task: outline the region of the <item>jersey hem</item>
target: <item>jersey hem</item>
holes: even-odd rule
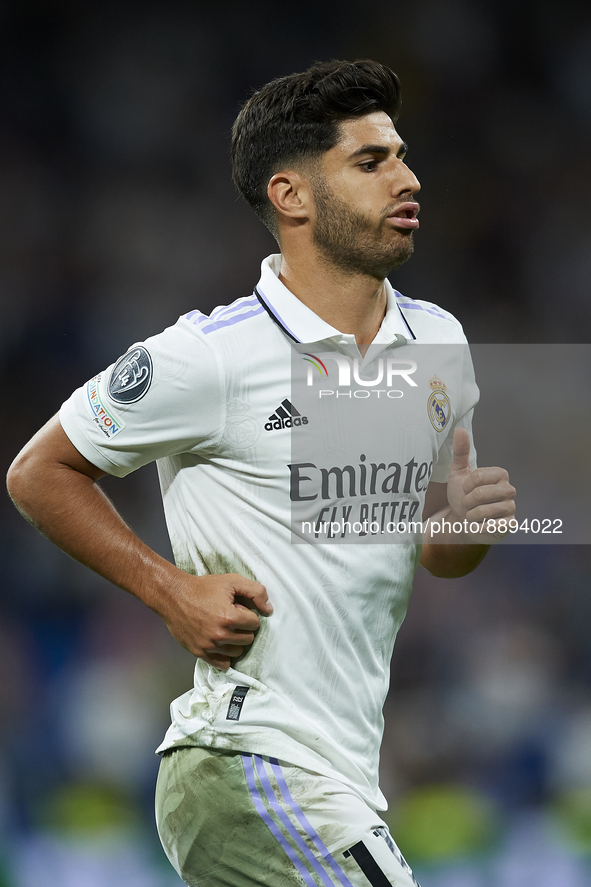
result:
[[[278,730],[267,728],[256,736],[244,734],[223,735],[211,729],[205,728],[194,734],[180,735],[173,739],[164,740],[154,753],[161,755],[176,748],[189,747],[201,747],[236,753],[259,754],[276,758],[288,764],[337,781],[351,789],[373,810],[383,812],[388,809],[388,803],[378,786],[376,794],[363,791],[358,783],[348,779],[342,772],[334,768],[320,755],[316,754],[309,748],[291,740]]]

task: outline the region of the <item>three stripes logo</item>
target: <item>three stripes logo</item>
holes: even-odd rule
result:
[[[292,779],[277,759],[255,754],[241,753],[246,783],[256,812],[270,833],[283,850],[299,874],[298,882],[307,887],[353,887],[360,884],[359,869],[363,874],[363,883],[371,887],[392,887],[396,885],[419,885],[385,826],[374,829],[371,836],[366,833],[366,841],[360,840],[345,850],[337,843],[334,851],[326,843],[307,816],[305,803],[297,803],[305,797],[305,788],[298,784],[289,785]],[[383,851],[382,838],[395,858],[394,865]],[[387,866],[387,876],[380,862]],[[373,854],[377,851],[379,861]]]
[[[279,430],[308,424],[308,418],[301,415],[297,409],[288,399],[284,399],[281,404],[269,418],[264,427],[266,431]]]

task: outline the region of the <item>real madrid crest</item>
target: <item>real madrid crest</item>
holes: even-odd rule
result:
[[[446,385],[436,375],[430,379],[429,384],[431,390],[428,398],[427,409],[430,421],[437,432],[441,432],[447,425],[451,414],[451,406],[449,398],[446,392]]]

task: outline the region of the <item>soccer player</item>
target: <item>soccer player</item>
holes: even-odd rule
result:
[[[233,177],[240,191],[278,240],[281,254],[266,259],[254,294],[205,315],[193,310],[164,332],[138,344],[75,393],[17,457],[9,473],[9,491],[22,514],[65,551],[137,597],[161,616],[176,640],[196,656],[194,688],[172,704],[172,724],[159,750],[162,760],[156,793],[158,831],[170,860],[186,883],[206,887],[261,885],[409,885],[416,882],[378,812],[387,808],[376,778],[390,659],[418,563],[439,577],[461,576],[475,568],[495,538],[470,529],[479,522],[513,517],[515,491],[502,468],[475,468],[470,416],[478,396],[469,365],[450,364],[427,379],[410,375],[421,361],[407,362],[401,383],[417,395],[399,397],[387,441],[377,441],[368,427],[358,468],[292,460],[291,442],[302,429],[313,429],[291,389],[291,360],[298,347],[320,372],[353,356],[356,376],[368,391],[363,361],[396,345],[418,355],[420,344],[466,343],[460,325],[448,312],[429,303],[404,298],[385,277],[412,255],[420,184],[405,162],[406,147],[395,128],[401,98],[396,74],[374,61],[323,63],[267,84],[246,102],[233,128]],[[291,507],[323,502],[348,521],[358,496],[374,493],[380,521],[421,510],[434,521],[456,523],[455,536],[425,532],[423,544],[330,544],[327,539],[292,545]],[[123,521],[96,483],[106,474],[122,476],[156,459],[176,567],[149,549]]]

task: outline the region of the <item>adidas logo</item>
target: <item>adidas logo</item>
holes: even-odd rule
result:
[[[289,400],[284,399],[281,404],[271,416],[264,427],[266,431],[278,430],[308,424],[308,418],[301,415],[299,411],[291,404]]]

